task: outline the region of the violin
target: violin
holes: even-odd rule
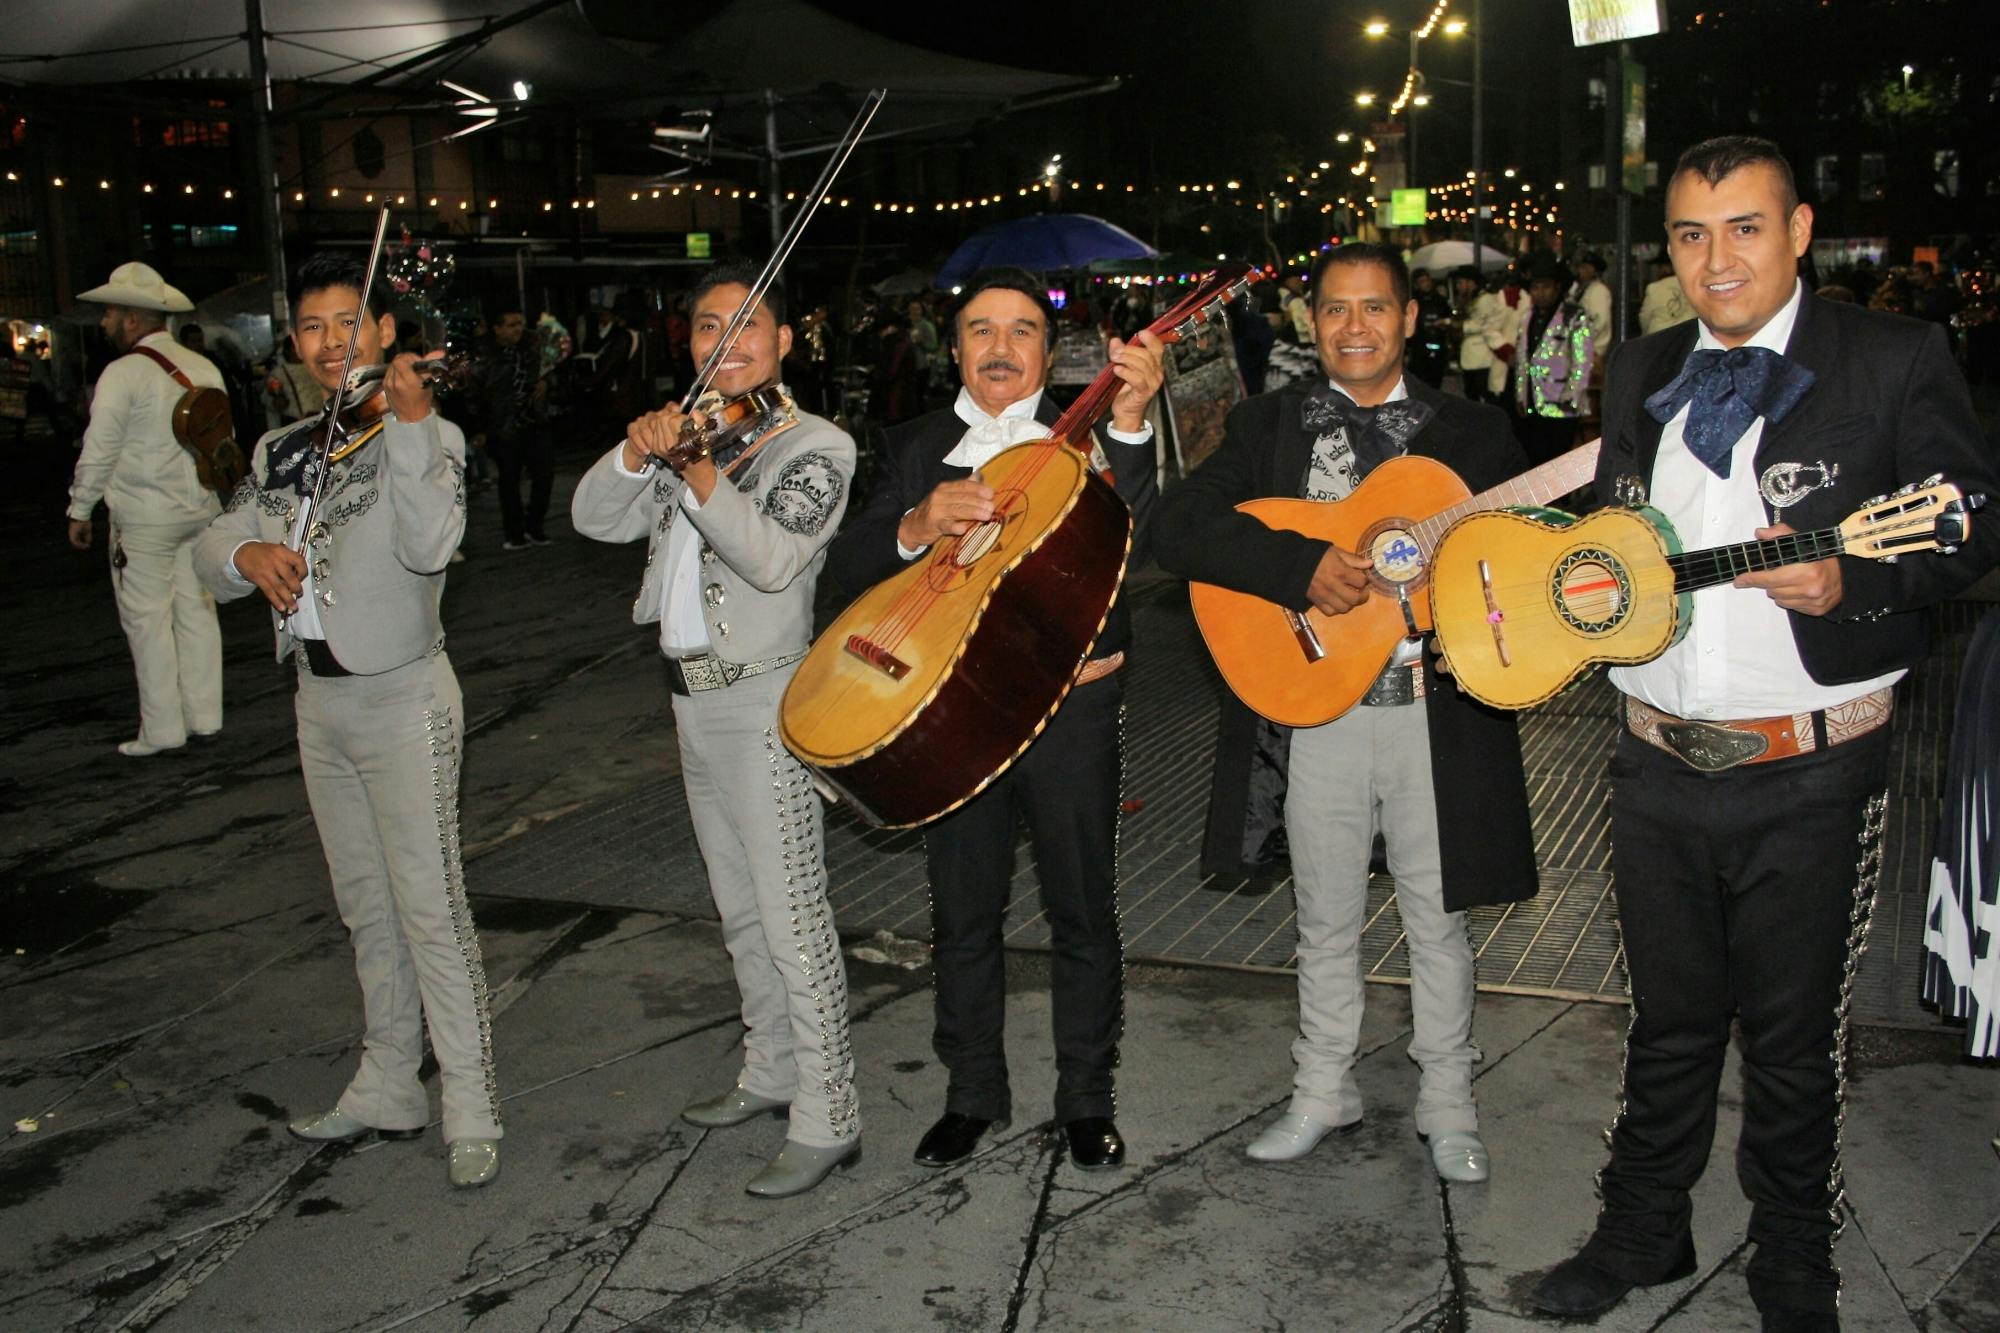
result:
[[[654,456],[655,464],[663,464],[677,471],[700,459],[707,458],[750,437],[762,437],[798,423],[794,402],[774,383],[731,398],[710,394],[695,405],[706,420],[698,425],[691,417],[684,421],[675,444],[664,457]]]
[[[389,409],[386,392],[387,362],[354,368],[347,376],[338,412],[336,440],[329,461],[340,462],[377,434]],[[419,380],[434,389],[447,391],[464,387],[471,375],[472,361],[466,353],[453,353],[443,357],[416,361],[412,367]]]

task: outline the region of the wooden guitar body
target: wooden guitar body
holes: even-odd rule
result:
[[[815,643],[790,682],[780,710],[784,743],[872,824],[896,827],[922,823],[963,803],[1012,763],[1041,730],[1075,680],[1118,592],[1131,542],[1131,513],[1112,488],[1090,471],[1085,455],[1055,440],[1008,448],[979,470],[996,495],[996,519],[939,544],[854,602]]]
[[[1690,595],[1678,590],[1670,559],[1681,549],[1670,523],[1656,510],[1613,508],[1576,520],[1512,511],[1487,512],[1462,519],[1446,532],[1433,553],[1429,591],[1437,636],[1459,688],[1482,702],[1504,709],[1524,709],[1548,700],[1597,663],[1628,665],[1654,660],[1685,634],[1691,611]]]
[[[1471,498],[1468,489],[1453,470],[1431,459],[1409,455],[1384,461],[1345,499],[1329,502],[1281,498],[1252,500],[1236,507],[1274,529],[1294,531],[1375,558],[1370,598],[1348,612],[1333,617],[1310,608],[1301,616],[1325,655],[1314,657],[1287,609],[1253,595],[1192,581],[1189,594],[1200,631],[1228,687],[1252,710],[1281,726],[1315,726],[1342,715],[1359,701],[1387,665],[1397,643],[1411,633],[1399,591],[1406,592],[1416,633],[1430,629],[1429,564],[1416,528],[1420,522]]]

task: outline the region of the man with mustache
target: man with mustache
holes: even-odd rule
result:
[[[740,993],[745,1034],[742,1069],[728,1091],[686,1105],[681,1118],[703,1128],[729,1128],[770,1112],[788,1118],[787,1140],[745,1190],[768,1199],[804,1193],[859,1156],[861,1129],[848,1034],[846,975],[827,900],[821,803],[804,768],[775,737],[780,700],[811,640],[813,596],[824,551],[846,505],[856,457],[853,441],[831,422],[804,412],[770,419],[709,457],[674,457],[686,417],[673,404],[632,421],[627,435],[580,480],[571,508],[576,531],[604,542],[648,541],[648,557],[632,619],[656,625],[670,689],[684,790]],[[771,288],[717,368],[711,388],[727,398],[776,385],[792,340],[783,291]],[[705,364],[757,281],[758,269],[742,260],[710,268],[692,291],[691,355]]]
[[[1465,1184],[1486,1179],[1490,1169],[1472,1092],[1474,966],[1463,910],[1532,897],[1538,886],[1515,719],[1465,698],[1412,637],[1404,642],[1356,708],[1316,728],[1280,728],[1224,696],[1202,869],[1215,875],[1254,873],[1289,850],[1297,902],[1299,1023],[1291,1104],[1246,1150],[1257,1161],[1292,1161],[1310,1152],[1329,1134],[1359,1128],[1364,1106],[1355,1071],[1364,1001],[1360,947],[1373,838],[1383,835],[1409,954],[1413,1032],[1408,1054],[1421,1068],[1414,1122],[1440,1178]],[[1404,369],[1404,348],[1421,315],[1400,252],[1382,245],[1350,242],[1322,253],[1312,276],[1312,322],[1323,379],[1252,398],[1230,411],[1220,449],[1163,498],[1155,540],[1161,565],[1171,572],[1259,596],[1286,608],[1341,615],[1372,597],[1396,596],[1369,558],[1291,531],[1272,530],[1234,507],[1260,497],[1342,500],[1374,466],[1401,455],[1431,457],[1451,467],[1475,493],[1523,470],[1525,460],[1498,409],[1442,393]]]
[[[278,658],[295,662],[300,763],[342,920],[350,932],[366,1022],[360,1066],[332,1110],[290,1123],[293,1135],[312,1142],[418,1138],[430,1115],[420,1075],[426,1026],[439,1067],[450,1185],[481,1187],[498,1175],[501,1131],[485,973],[460,865],[458,802],[464,711],[438,617],[445,570],[464,533],[464,436],[437,412],[408,352],[390,361],[381,389],[389,410],[376,427],[356,427],[357,447],[329,464],[320,451],[322,425],[315,419],[270,432],[255,447],[247,477],[194,548],[195,571],[220,601],[261,592],[274,609]],[[350,344],[354,368],[378,365],[392,353],[397,327],[381,282],[364,299],[365,265],[357,255],[319,254],[300,266],[292,286],[293,339],[301,361],[328,396],[336,394]],[[318,488],[321,502],[307,522],[305,500]]]
[[[1122,1020],[1122,950],[1116,904],[1116,850],[1121,778],[1121,665],[1130,642],[1129,616],[1115,604],[1077,685],[1029,748],[979,795],[926,827],[935,976],[934,1048],[949,1075],[945,1111],[914,1152],[918,1163],[939,1168],[971,1156],[983,1134],[1007,1128],[1012,1108],[1003,1044],[1005,995],[1002,926],[1008,900],[1017,817],[1026,819],[1054,941],[1049,968],[1058,1075],[1053,1107],[1074,1164],[1085,1170],[1112,1170],[1124,1161],[1125,1146],[1114,1122],[1113,1072]],[[957,299],[946,336],[963,385],[955,403],[894,429],[869,505],[832,546],[828,573],[851,594],[893,574],[939,541],[992,517],[994,493],[979,476],[981,466],[1013,444],[1045,438],[1060,412],[1043,392],[1055,336],[1055,311],[1040,282],[1020,269],[990,269],[975,276]],[[1137,564],[1156,487],[1153,437],[1144,413],[1163,382],[1162,349],[1156,335],[1143,331],[1131,345],[1112,338],[1108,354],[1121,386],[1095,444],[1135,518],[1133,563]]]

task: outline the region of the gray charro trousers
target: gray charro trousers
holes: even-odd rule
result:
[[[110,530],[114,590],[121,623],[133,656],[140,706],[139,739],[165,749],[183,745],[191,732],[213,733],[223,724],[222,644],[214,599],[193,572],[193,542],[208,526],[207,518],[179,524],[143,525],[120,521],[114,514]],[[115,564],[120,551],[126,559],[122,569]]]
[[[301,668],[296,708],[303,772],[341,915],[353,943],[366,1023],[360,1067],[339,1101],[340,1109],[377,1129],[418,1129],[430,1119],[428,1098],[418,1076],[426,1022],[439,1066],[446,1140],[501,1137],[486,980],[461,871],[458,820],[462,700],[449,660],[440,650],[380,675],[321,678]]]
[[[673,705],[687,799],[739,989],[746,1032],[739,1086],[754,1095],[791,1101],[788,1138],[812,1147],[835,1147],[850,1141],[861,1132],[848,1027],[845,967],[827,899],[821,802],[803,765],[786,750],[777,733],[779,701],[796,668],[790,667],[715,690],[674,697]]]
[[[1334,1126],[1360,1118],[1363,1104],[1352,1070],[1359,1042],[1364,996],[1360,939],[1364,923],[1369,860],[1375,830],[1384,836],[1410,959],[1414,1035],[1408,1053],[1422,1069],[1415,1124],[1423,1135],[1478,1129],[1470,1078],[1476,1055],[1470,1036],[1474,991],[1474,961],[1462,914],[1443,910],[1438,830],[1424,705],[1358,706],[1333,722],[1292,733],[1286,819],[1297,897],[1300,1035],[1293,1048],[1296,1070],[1291,1112]]]

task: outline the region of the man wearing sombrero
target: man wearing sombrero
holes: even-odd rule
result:
[[[119,616],[134,658],[141,712],[139,735],[117,747],[124,756],[142,757],[182,748],[190,736],[212,736],[222,725],[221,641],[214,600],[194,575],[191,544],[221,510],[218,496],[200,483],[192,456],[174,437],[174,410],[187,389],[157,358],[164,358],[192,385],[223,389],[223,376],[209,359],[178,344],[166,330],[166,314],[192,310],[189,299],[144,262],[119,265],[107,283],[82,293],[80,299],[104,304],[101,326],[120,355],[103,373],[96,386],[89,423],[69,491],[68,536],[71,546],[87,551],[93,542],[92,514],[100,498],[109,506],[112,575]]]

